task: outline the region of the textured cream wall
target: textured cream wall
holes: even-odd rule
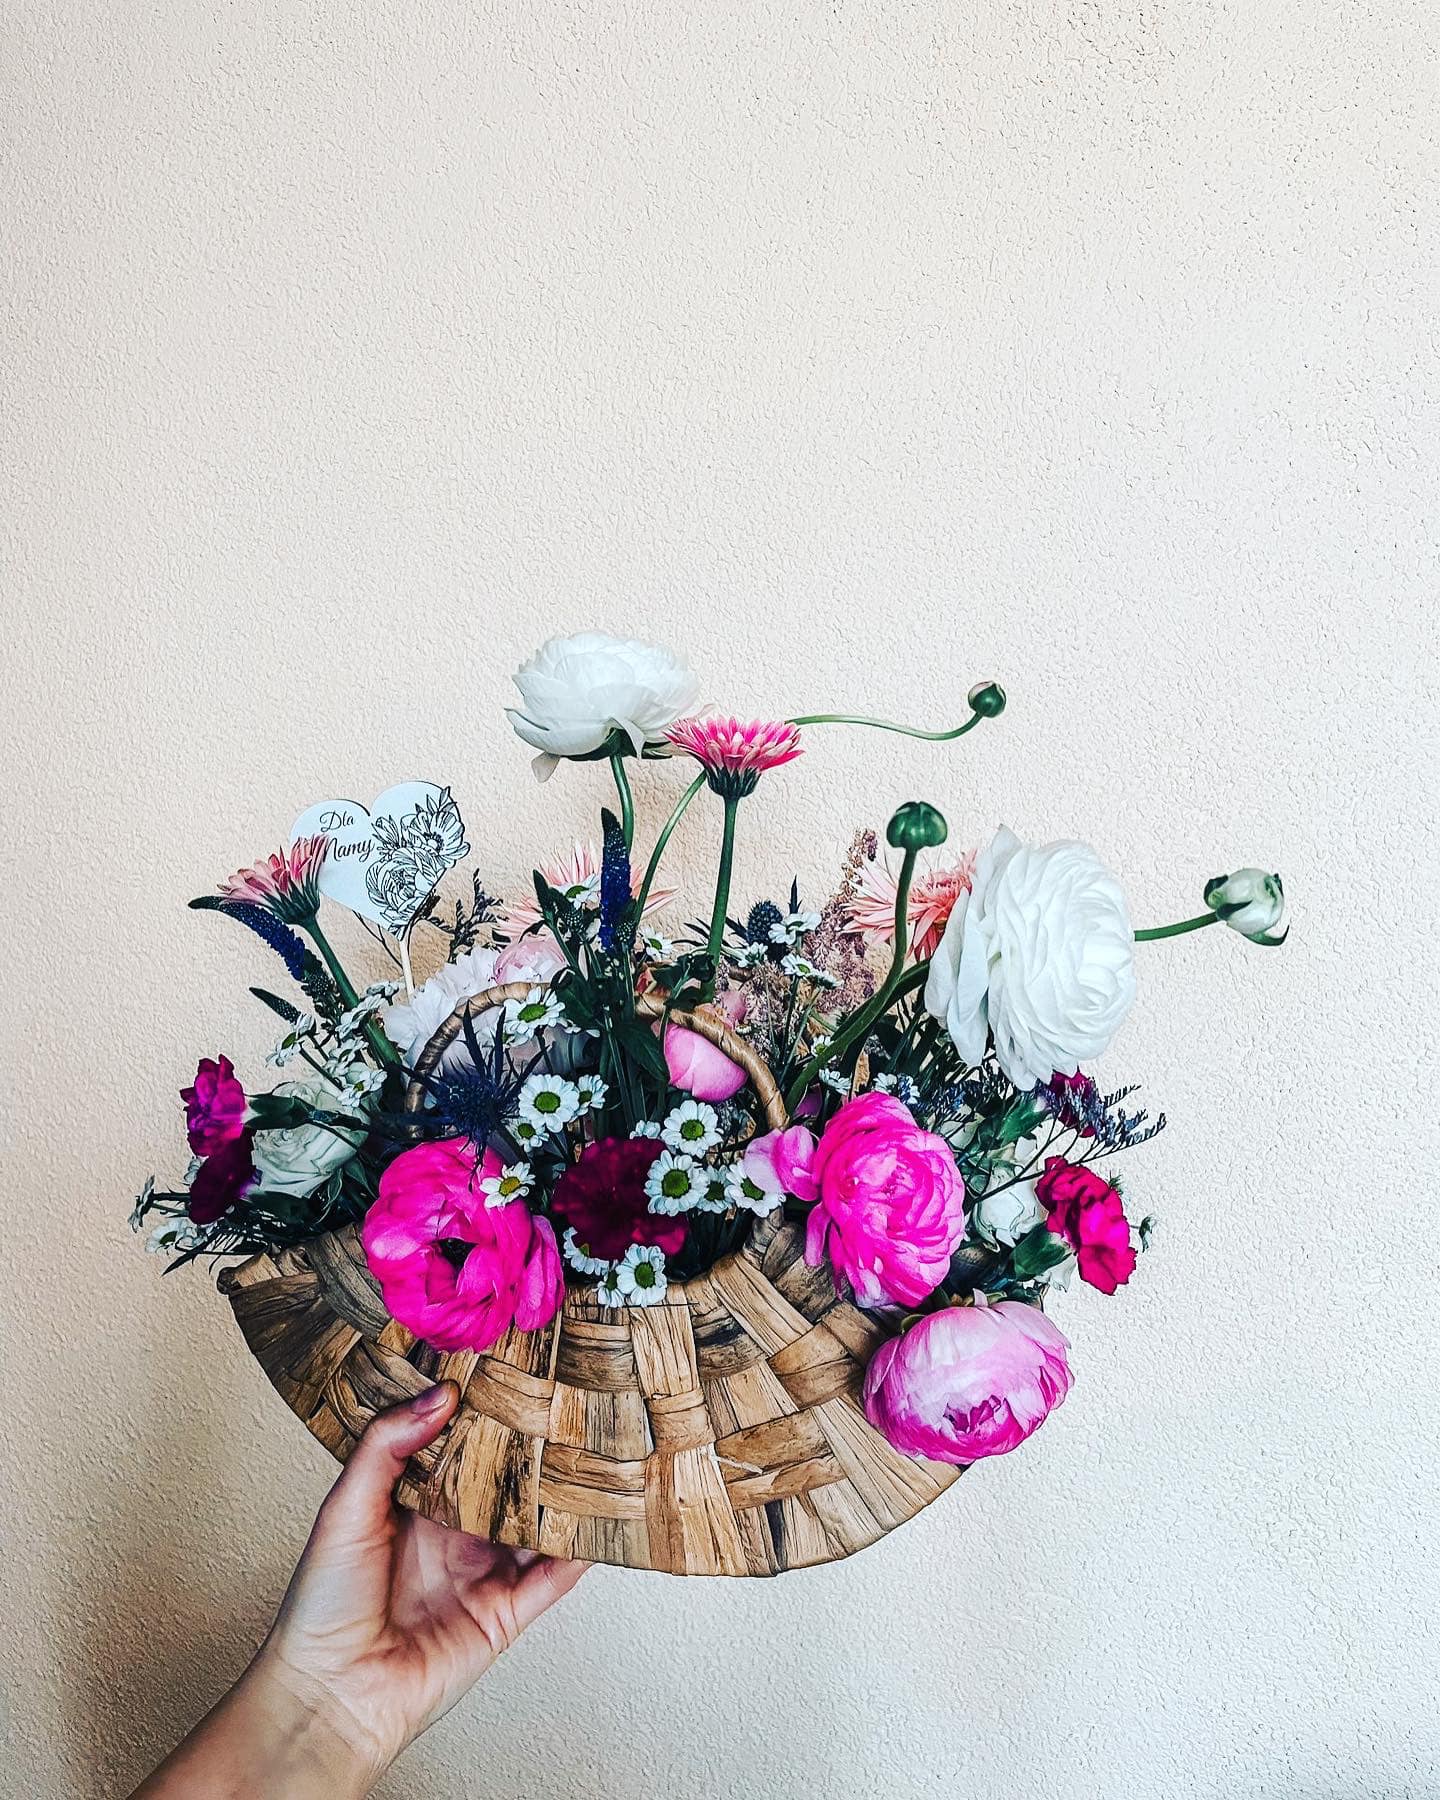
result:
[[[1143,952],[1143,1000],[1106,1070],[1143,1079],[1174,1124],[1129,1172],[1163,1229],[1129,1292],[1065,1301],[1079,1383],[1046,1432],[855,1563],[766,1584],[702,1585],[599,1571],[387,1783],[391,1800],[470,1796],[1401,1796],[1436,1792],[1435,1051],[1434,590],[1437,20],[1429,0],[1133,0],[605,5],[28,0],[4,19],[6,748],[11,795],[5,1066],[3,1681],[10,1735],[0,1786],[14,1800],[115,1796],[243,1663],[329,1473],[252,1365],[202,1274],[163,1281],[124,1229],[138,1178],[182,1161],[174,1095],[199,1053],[227,1049],[255,1076],[270,1034],[242,995],[264,952],[183,901],[277,837],[302,802],[419,773],[454,783],[487,877],[506,884],[588,822],[599,777],[570,769],[539,791],[500,714],[509,669],[547,631],[600,623],[676,640],[737,708],[861,707],[945,721],[978,675],[1007,683],[1011,713],[953,750],[821,732],[751,820],[742,885],[829,872],[855,820],[921,791],[972,841],[1002,817],[1026,834],[1085,834],[1125,873],[1140,918],[1177,917],[1214,869],[1253,858],[1284,870],[1299,917],[1280,956],[1209,933]],[[697,868],[715,821],[696,816],[681,851]],[[650,820],[674,781],[646,781]]]

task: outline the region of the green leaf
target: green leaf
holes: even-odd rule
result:
[[[1032,1279],[1063,1262],[1071,1253],[1071,1247],[1065,1240],[1043,1223],[1034,1227],[1016,1243],[1013,1253],[1013,1264],[1016,1276],[1022,1280]]]
[[[660,1041],[648,1024],[632,1018],[618,1023],[614,1029],[614,1036],[618,1046],[646,1073],[663,1085],[669,1085],[668,1069]]]
[[[190,909],[209,910],[220,910],[224,899],[219,895],[203,895],[193,899],[187,903]]]

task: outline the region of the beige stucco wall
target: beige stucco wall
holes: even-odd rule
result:
[[[597,5],[40,0],[7,8],[3,42],[5,675],[4,1325],[3,1792],[20,1800],[117,1795],[244,1661],[329,1473],[247,1356],[202,1274],[163,1280],[124,1227],[139,1178],[183,1166],[175,1093],[201,1054],[227,1049],[256,1080],[270,1032],[243,985],[264,977],[262,949],[183,902],[278,837],[303,802],[416,774],[452,782],[493,884],[589,827],[600,777],[571,768],[541,791],[501,717],[508,671],[542,634],[597,623],[665,636],[692,654],[712,698],[745,710],[847,706],[944,722],[977,676],[1007,683],[1008,717],[950,750],[834,732],[769,788],[742,851],[746,892],[797,872],[815,893],[857,821],[923,792],[974,842],[1001,817],[1026,835],[1086,835],[1125,875],[1140,919],[1178,917],[1215,869],[1254,859],[1285,871],[1298,924],[1278,956],[1211,932],[1143,952],[1141,1004],[1105,1066],[1170,1111],[1172,1128],[1129,1166],[1131,1192],[1163,1225],[1129,1292],[1063,1301],[1079,1382],[1047,1430],[857,1562],[768,1584],[694,1585],[601,1570],[393,1775],[391,1800],[470,1796],[1399,1796],[1435,1792],[1435,895],[1436,17],[1424,0],[1217,0]],[[699,870],[714,818],[695,815],[679,864]]]

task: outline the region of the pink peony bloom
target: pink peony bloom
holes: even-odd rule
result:
[[[952,1152],[943,1139],[919,1127],[908,1109],[894,1096],[871,1091],[842,1104],[822,1134],[809,1168],[818,1195],[807,1225],[805,1261],[817,1267],[827,1254],[836,1274],[848,1282],[861,1306],[917,1305],[938,1287],[965,1232],[964,1189]]]
[[[276,853],[249,868],[238,871],[221,884],[220,892],[226,900],[262,905],[289,925],[314,921],[319,907],[319,875],[331,842],[325,834],[298,839],[287,851]]]
[[[190,1186],[187,1204],[188,1217],[196,1224],[211,1224],[219,1219],[257,1184],[258,1176],[252,1157],[253,1137],[247,1132],[221,1145],[203,1161]]]
[[[813,1168],[816,1146],[814,1135],[804,1125],[793,1125],[782,1131],[775,1131],[754,1140],[746,1147],[741,1160],[745,1173],[768,1193],[783,1192],[812,1205],[818,1199],[818,1186]]]
[[[538,871],[548,885],[580,907],[596,910],[599,904],[601,860],[593,844],[575,841],[569,854],[541,864]],[[507,905],[497,919],[495,928],[498,936],[518,948],[524,934],[541,922],[542,917],[533,895]],[[675,889],[652,888],[645,905],[645,917],[661,910],[675,898]],[[637,896],[643,875],[637,867],[632,874],[632,895]],[[553,943],[547,932],[545,939]],[[519,976],[505,979],[527,978]]]
[[[676,749],[700,761],[712,790],[735,799],[752,793],[762,773],[787,763],[802,754],[799,729],[787,721],[758,721],[743,723],[733,717],[692,717],[679,720],[665,732],[666,739]]]
[[[495,978],[498,983],[524,981],[536,984],[548,983],[566,964],[565,956],[553,936],[544,930],[525,935],[508,944],[500,953],[495,967]]]
[[[246,1096],[229,1059],[223,1055],[217,1060],[202,1058],[198,1065],[194,1084],[179,1093],[187,1111],[187,1134],[190,1148],[194,1154],[209,1157],[242,1135],[247,1107]]]
[[[882,1345],[868,1365],[862,1400],[868,1420],[902,1453],[960,1465],[1008,1452],[1024,1441],[1064,1399],[1072,1384],[1065,1337],[1039,1310],[1011,1300],[988,1306],[952,1306],[924,1317],[906,1332]]]
[[[531,1331],[548,1323],[562,1307],[564,1292],[562,1265],[550,1222],[531,1213],[522,1199],[489,1207],[480,1181],[501,1174],[501,1160],[490,1150],[479,1164],[463,1139],[420,1144],[401,1153],[381,1174],[378,1197],[366,1215],[361,1234],[366,1257],[390,1313],[417,1336],[441,1351],[487,1351],[513,1326]]]
[[[1049,1228],[1075,1249],[1081,1278],[1102,1292],[1113,1295],[1119,1285],[1126,1283],[1135,1269],[1137,1257],[1119,1193],[1091,1168],[1068,1163],[1060,1157],[1049,1157],[1036,1184],[1036,1196],[1050,1211]]]
[[[917,864],[906,909],[910,935],[909,953],[917,962],[931,957],[939,944],[958,898],[970,890],[976,862],[974,851],[947,865],[927,868]],[[857,872],[853,897],[846,908],[847,929],[872,944],[893,945],[899,874],[882,860],[863,862]]]
[[[665,1030],[664,1051],[671,1085],[705,1102],[719,1102],[730,1098],[742,1088],[748,1078],[744,1069],[698,1033],[683,1027],[671,1025]],[[739,989],[722,993],[706,1010],[718,1016],[731,1026],[737,1026],[744,1020],[747,1002]]]

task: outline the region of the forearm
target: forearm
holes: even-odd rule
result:
[[[280,1678],[263,1651],[242,1677],[137,1790],[131,1800],[362,1800],[379,1772],[296,1691],[293,1684]]]

